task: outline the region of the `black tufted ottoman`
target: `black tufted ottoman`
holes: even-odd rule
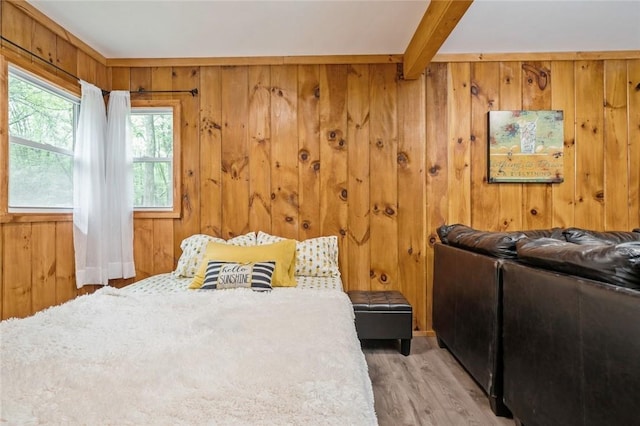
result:
[[[397,291],[349,291],[348,294],[353,306],[355,315],[355,324],[359,340],[372,339],[401,339],[401,353],[405,356],[409,355],[412,335],[412,307],[402,294]]]

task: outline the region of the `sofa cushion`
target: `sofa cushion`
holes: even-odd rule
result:
[[[640,241],[640,233],[635,232],[615,231],[610,231],[602,232],[589,230],[578,228],[566,228],[563,232],[566,241],[573,243],[580,244],[606,243],[611,244],[617,244],[627,242]]]
[[[564,228],[553,228],[549,229],[545,229],[531,230],[519,231],[519,233],[523,234],[527,237],[531,239],[545,238],[549,238],[558,240],[565,241],[564,233]]]
[[[522,239],[516,243],[518,259],[530,264],[564,273],[576,275],[629,288],[640,289],[640,241],[628,242],[617,244],[604,243],[594,244],[576,244],[548,238]]]
[[[519,239],[526,238],[522,233],[489,232],[470,229],[465,229],[461,227],[451,231],[448,236],[449,244],[453,246],[500,258],[514,258],[517,256],[516,249],[516,243]]]
[[[516,242],[523,238],[532,238],[532,239],[545,237],[558,239],[563,237],[561,228],[557,228],[544,230],[535,230],[508,232],[486,231],[482,231],[460,224],[444,225],[438,228],[437,232],[442,242],[446,244],[476,252],[500,258],[516,258]]]
[[[437,228],[436,231],[440,240],[443,244],[449,244],[448,237],[449,232],[456,227],[461,226],[465,226],[463,225],[458,224],[448,225],[444,224]]]

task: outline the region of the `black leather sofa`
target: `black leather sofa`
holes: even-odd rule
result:
[[[503,355],[504,401],[516,419],[528,426],[543,425],[589,425],[598,426],[639,424],[638,406],[640,398],[640,291],[511,262],[503,264]]]
[[[501,342],[502,318],[502,300],[501,259],[442,244],[436,244],[433,294],[433,325],[440,347],[446,347],[455,356],[488,396],[490,405],[495,414],[503,416],[509,415],[509,411],[504,405],[502,397],[502,346]]]
[[[631,409],[640,393],[640,361],[636,361],[640,342],[640,266],[640,235],[628,232],[600,233],[576,228],[504,233],[479,231],[460,225],[443,226],[438,230],[442,243],[435,246],[433,320],[439,343],[448,348],[488,395],[493,411],[499,415],[508,415],[510,410],[518,422],[528,425],[555,425],[625,424],[636,412]]]

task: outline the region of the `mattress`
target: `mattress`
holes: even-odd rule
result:
[[[165,273],[152,276],[125,287],[121,290],[132,293],[152,294],[161,293],[178,293],[188,291],[188,287],[193,278],[186,278],[176,277],[171,273]],[[297,285],[294,289],[309,290],[343,290],[342,282],[340,277],[318,277],[296,276]],[[285,288],[274,288],[274,291],[279,291],[286,290]]]
[[[354,313],[347,294],[336,290],[336,280],[300,279],[300,288],[277,288],[270,292],[256,292],[244,288],[215,291],[185,291],[190,279],[179,279],[166,274],[141,281],[124,290],[107,287],[23,319],[10,319],[1,322],[0,368],[1,424],[115,424],[124,425],[157,424],[187,425],[196,424],[231,425],[376,425],[372,387],[354,325]]]

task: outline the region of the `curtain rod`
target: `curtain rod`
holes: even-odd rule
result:
[[[0,39],[21,50],[25,52],[33,57],[58,70],[73,78],[79,82],[80,78],[58,66],[50,62],[44,58],[30,51],[10,40],[1,35],[0,34]],[[134,91],[132,90],[128,91],[132,94],[164,93],[190,93],[194,98],[198,93],[198,89],[194,88],[189,90],[147,90],[140,88]],[[110,91],[105,90],[101,89],[103,96],[109,95]]]

